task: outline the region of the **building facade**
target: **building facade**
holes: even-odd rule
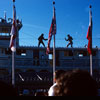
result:
[[[52,80],[53,64],[53,48],[51,48],[51,51],[49,55],[46,55],[46,48],[42,47],[37,47],[23,46],[19,46],[19,32],[22,27],[22,20],[21,22],[18,18],[17,21],[17,25],[18,31],[16,39],[17,39],[16,46],[17,46],[15,54],[15,73],[16,77],[15,80],[17,84],[21,87],[23,87],[23,83],[25,87],[27,87],[29,86],[24,84],[28,84],[30,81],[30,84],[34,84],[31,87],[34,85],[34,88],[36,88],[36,86],[42,86],[42,88],[47,88],[52,84],[53,78]],[[63,70],[81,69],[90,71],[90,58],[88,54],[87,49],[86,47],[82,48],[70,48],[62,47],[58,47],[55,49],[56,53],[56,70],[62,69]],[[11,82],[12,62],[12,53],[9,47],[10,39],[11,36],[10,35],[12,23],[12,19],[10,18],[6,20],[6,19],[1,18],[0,23],[0,79],[9,82]],[[93,71],[96,72],[96,70],[99,74],[100,68],[100,49],[98,48],[93,48]],[[100,81],[100,80],[97,76],[96,79],[96,80]],[[43,85],[36,85],[38,84],[42,83],[41,84]],[[38,75],[42,76],[40,77]],[[33,74],[34,72],[34,76]],[[37,87],[39,88],[41,87]],[[48,87],[45,87],[46,86]]]

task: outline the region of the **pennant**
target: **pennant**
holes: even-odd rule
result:
[[[91,55],[92,53],[92,11],[90,9],[90,19],[89,26],[87,34],[88,44],[88,48],[87,49],[89,54]]]
[[[53,37],[51,36],[56,34],[56,19],[55,10],[55,6],[54,8],[53,15],[52,22],[50,27],[48,39],[48,43],[46,52],[47,56],[50,52],[50,43],[52,38]]]
[[[10,48],[12,52],[15,52],[16,50],[16,38],[17,30],[16,17],[16,10],[14,5],[13,7],[13,22],[11,30],[11,35],[10,44]]]

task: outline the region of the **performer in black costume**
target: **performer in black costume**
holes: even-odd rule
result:
[[[43,41],[43,40],[47,41],[45,40],[49,40],[44,38],[44,34],[42,33],[40,37],[39,35],[38,42],[38,47],[39,47],[41,43],[45,48],[45,45]]]
[[[70,44],[72,48],[73,46],[73,41],[72,41],[73,39],[68,33],[67,37],[68,35],[68,39],[65,38],[66,41],[70,41],[69,42],[67,46],[67,48]]]

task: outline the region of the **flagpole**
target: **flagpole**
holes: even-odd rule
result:
[[[53,46],[53,85],[55,83],[54,78],[55,80],[55,73],[54,75],[55,71],[55,35],[54,33],[54,37]]]
[[[55,71],[55,33],[53,36],[54,40],[53,38],[53,85],[55,82],[55,73],[54,75]],[[53,0],[53,6],[54,12],[55,14],[55,2]],[[52,15],[54,16],[56,15]]]
[[[12,84],[14,87],[15,83],[15,71],[14,68],[15,70],[14,65],[14,52],[12,50]]]
[[[53,4],[53,16],[52,21],[49,32],[48,43],[46,54],[48,55],[49,52],[50,54],[50,42],[53,35],[53,70],[52,68],[53,74],[53,85],[55,82],[55,65],[56,67],[55,62],[55,41],[56,27],[56,23],[55,10],[55,5],[54,7],[55,3],[54,1]]]
[[[14,59],[15,61],[14,56],[14,51],[12,51],[12,84],[14,87],[15,83],[15,62]],[[15,0],[13,0],[13,7],[15,4]]]
[[[92,64],[92,53],[90,56],[90,75],[92,76],[93,75]]]
[[[90,54],[90,75],[92,76],[93,75],[93,68],[92,68],[92,53]],[[91,17],[92,17],[91,8],[93,7],[90,5],[89,9],[90,8],[90,23],[92,19]],[[92,42],[92,33],[91,33],[91,42]],[[91,43],[91,49],[92,49],[92,43]],[[91,23],[91,26],[92,26],[92,23]],[[91,29],[91,32],[92,32],[92,29]],[[92,52],[92,51],[91,51]]]

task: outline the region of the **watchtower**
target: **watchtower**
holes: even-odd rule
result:
[[[9,48],[10,39],[11,35],[10,35],[12,24],[13,19],[11,18],[6,19],[6,14],[5,12],[4,18],[0,18],[0,47],[4,47]],[[16,38],[16,47],[20,46],[19,45],[19,31],[22,27],[22,20],[21,22],[18,18],[17,20],[17,26],[18,32]]]

